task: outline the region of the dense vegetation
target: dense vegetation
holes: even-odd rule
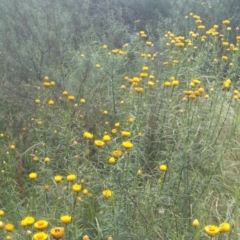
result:
[[[93,240],[152,239],[176,240],[183,239],[240,239],[240,213],[239,198],[240,194],[239,161],[239,128],[240,114],[239,110],[240,92],[239,85],[240,37],[239,0],[225,1],[216,0],[201,2],[190,0],[159,1],[153,0],[80,0],[43,0],[5,1],[0,2],[0,68],[0,171],[1,184],[0,219],[0,239],[32,239],[36,240],[53,239]]]

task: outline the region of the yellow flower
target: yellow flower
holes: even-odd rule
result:
[[[107,198],[111,198],[113,195],[113,191],[112,191],[108,189],[102,191],[102,195]]]
[[[194,219],[192,223],[192,226],[197,227],[199,226],[199,221],[196,219]]]
[[[39,232],[33,235],[33,240],[47,240],[48,238],[48,234],[47,234],[43,232]]]
[[[29,178],[32,180],[36,180],[37,176],[37,173],[33,172],[29,174]]]
[[[8,232],[12,232],[14,229],[14,225],[10,223],[6,223],[8,224],[4,224],[6,225],[4,226],[6,231]]]
[[[148,86],[150,87],[154,86],[155,83],[152,81],[148,81]]]
[[[34,156],[33,159],[33,161],[38,161],[39,160],[38,156]]]
[[[54,100],[49,100],[48,103],[48,105],[54,105],[55,104]]]
[[[68,92],[67,91],[63,91],[62,94],[62,95],[67,96],[68,94]]]
[[[83,192],[81,192],[85,195],[89,194],[88,193],[88,190],[87,189],[83,189]]]
[[[0,221],[0,229],[3,229],[5,225],[4,222]]]
[[[229,25],[230,24],[230,20],[224,20],[222,23],[225,25]]]
[[[93,139],[93,134],[89,132],[84,132],[83,135],[84,138],[89,140]]]
[[[163,164],[162,163],[159,167],[160,172],[161,171],[165,171],[163,172],[167,171],[167,165]]]
[[[108,135],[104,135],[103,138],[104,143],[105,142],[109,142],[111,139],[112,138]]]
[[[127,131],[122,131],[121,134],[122,137],[130,137],[131,136],[131,132]]]
[[[85,103],[86,101],[83,97],[81,100],[80,98],[80,103]]]
[[[135,87],[134,90],[136,93],[141,93],[145,90],[141,87]]]
[[[117,129],[115,128],[111,130],[112,134],[116,134],[117,133]]]
[[[70,95],[69,97],[68,95],[68,100],[70,101],[74,101],[75,100],[75,96]]]
[[[67,177],[67,181],[72,182],[76,180],[76,175],[72,174],[69,174]]]
[[[70,224],[72,220],[72,217],[68,215],[63,215],[65,216],[61,216],[60,221],[64,224]]]
[[[170,87],[171,86],[171,82],[167,81],[165,81],[164,84],[165,87]]]
[[[131,117],[128,119],[130,123],[132,123],[136,120],[132,117]]]
[[[114,126],[116,127],[116,128],[120,126],[120,123],[118,122],[116,123],[115,124]]]
[[[142,69],[142,71],[148,71],[149,69],[149,67],[147,66],[143,66]]]
[[[47,82],[45,82],[44,81],[43,86],[47,88],[50,87],[51,87],[51,83]]]
[[[216,236],[219,232],[219,227],[214,225],[207,225],[209,226],[205,226],[204,229],[206,233],[210,236]]]
[[[36,222],[35,221],[34,227],[39,230],[42,231],[48,227],[48,221],[44,220],[40,220]]]
[[[16,149],[15,145],[12,144],[12,146],[11,144],[9,148],[12,150],[15,150]]]
[[[107,45],[103,45],[102,47],[103,49],[107,49]]]
[[[126,142],[122,142],[122,146],[126,149],[130,149],[133,148],[133,144],[129,141],[124,141]]]
[[[121,150],[113,150],[112,152],[112,156],[118,158],[120,158],[123,154]]]
[[[99,147],[99,148],[104,146],[105,145],[104,141],[100,140],[95,140],[94,143],[95,146]]]
[[[26,225],[25,226],[30,226],[34,224],[35,220],[32,216],[28,216],[24,218],[21,222],[21,226],[23,226],[25,223]],[[23,221],[23,225],[22,224]]]
[[[108,111],[106,110],[104,110],[103,113],[104,115],[108,115]]]
[[[102,66],[99,64],[94,65],[97,67],[95,68],[100,68]]]
[[[231,228],[230,224],[226,222],[227,223],[224,223],[220,224],[219,228],[219,232],[222,233],[229,232]]]
[[[54,181],[58,183],[62,181],[63,177],[61,175],[57,175],[55,176],[54,177]]]
[[[108,160],[109,163],[111,164],[115,164],[116,160],[114,157],[110,157]]]
[[[72,190],[75,192],[80,192],[82,187],[80,184],[75,184],[72,186]]]
[[[5,212],[2,210],[0,210],[0,217],[4,216]]]
[[[44,81],[48,81],[49,79],[48,75],[47,77],[46,75],[44,78]]]
[[[83,240],[90,240],[89,236],[88,235],[84,235],[82,239]]]
[[[45,157],[44,160],[45,163],[50,162],[50,158],[49,157]]]
[[[228,59],[228,56],[222,56],[222,60],[225,61],[229,60]]]
[[[40,103],[40,99],[35,99],[35,103],[38,104]]]
[[[50,230],[50,235],[55,239],[60,239],[65,235],[65,231],[63,227],[55,227]]]

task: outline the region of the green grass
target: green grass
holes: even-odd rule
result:
[[[189,15],[185,20],[192,28],[192,33],[186,36],[179,36],[172,32],[161,33],[158,41],[151,40],[151,35],[146,39],[139,33],[131,36],[128,42],[115,53],[110,45],[107,50],[102,47],[106,41],[78,51],[68,53],[71,58],[68,63],[71,68],[64,81],[53,78],[50,74],[39,82],[33,81],[17,86],[26,92],[30,92],[29,106],[15,114],[8,107],[15,107],[14,96],[6,96],[6,107],[5,126],[0,137],[1,193],[1,207],[5,213],[1,218],[1,237],[8,239],[45,239],[34,226],[20,226],[21,221],[27,216],[32,216],[37,221],[42,219],[50,224],[43,232],[49,234],[51,228],[59,226],[65,229],[64,239],[124,239],[163,239],[167,240],[192,239],[210,239],[203,227],[216,224],[215,230],[219,230],[217,226],[226,222],[230,224],[232,230],[216,234],[215,239],[236,239],[240,237],[239,222],[239,134],[239,122],[238,61],[239,57],[238,42],[230,42],[227,47],[222,46],[222,41],[229,42],[229,31],[224,24],[207,33],[209,29],[199,30],[195,21],[201,17]],[[115,163],[108,162],[114,150],[121,150],[122,155],[115,159]],[[103,140],[103,135],[109,135],[111,139],[100,146],[96,146],[96,140]],[[68,224],[61,223],[60,216],[71,215],[72,221]],[[15,230],[7,232],[3,224],[14,223]],[[74,192],[72,188],[73,184],[81,184],[81,192]],[[77,177],[73,182],[66,179],[71,173]],[[193,219],[198,219],[200,225],[196,227],[192,226]],[[37,173],[36,179],[29,179],[29,173]],[[56,182],[56,175],[63,176],[62,181]],[[130,131],[130,136],[123,136],[122,131]],[[129,150],[124,146],[123,142],[128,142]],[[229,60],[223,60],[221,56],[227,56]],[[50,83],[50,87],[43,86],[46,82]],[[161,171],[160,164],[166,167]],[[86,131],[91,134],[84,137]],[[53,99],[51,106],[48,101]],[[35,99],[41,100],[36,104]]]

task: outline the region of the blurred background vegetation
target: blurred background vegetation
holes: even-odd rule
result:
[[[184,17],[191,12],[199,15],[205,20],[204,24],[208,29],[215,24],[220,24],[223,19],[231,19],[231,25],[236,27],[239,20],[240,1],[236,0],[225,1],[221,0],[198,1],[194,0],[127,0],[70,0],[66,1],[60,0],[25,0],[21,1],[9,0],[1,0],[0,5],[0,80],[0,100],[1,116],[6,116],[8,113],[31,109],[32,96],[26,85],[41,81],[45,75],[49,75],[57,84],[59,88],[64,89],[72,69],[72,59],[74,54],[84,52],[94,53],[97,45],[106,42],[110,48],[120,48],[124,43],[128,42],[137,31],[143,30],[156,39],[150,39],[156,42],[167,31],[173,31],[178,34],[185,34],[193,27],[184,21]],[[0,124],[5,129],[4,122],[10,121],[1,117]],[[134,60],[134,54],[129,52],[129,58]],[[159,50],[160,46],[155,45],[155,49]],[[15,113],[13,117],[20,118]],[[235,36],[231,36],[234,42]]]

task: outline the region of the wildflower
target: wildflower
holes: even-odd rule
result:
[[[107,49],[108,48],[107,45],[103,45],[102,48],[103,49]]]
[[[36,222],[35,221],[34,227],[39,230],[42,231],[48,227],[48,221],[44,220],[40,220]]]
[[[105,145],[104,141],[100,140],[95,140],[94,143],[95,146],[100,148],[104,146]]]
[[[104,143],[105,142],[109,142],[111,139],[112,138],[108,135],[104,135],[103,138]]]
[[[116,160],[114,157],[110,157],[108,160],[109,163],[111,164],[115,164]]]
[[[83,189],[83,192],[81,192],[85,195],[89,194],[88,193],[88,190],[87,189]]]
[[[228,56],[222,56],[222,60],[225,61],[229,60],[228,59]]]
[[[63,91],[62,94],[62,95],[67,96],[68,94],[68,92],[67,91]]]
[[[193,228],[194,227],[198,227],[199,225],[199,221],[196,219],[194,219],[192,223]]]
[[[120,123],[118,122],[114,124],[115,127],[119,127],[120,125]]]
[[[140,168],[137,172],[138,177],[140,175],[142,175],[142,170]]]
[[[35,220],[35,218],[31,216],[28,216],[24,218],[23,221],[25,222],[26,226],[30,226],[34,224]]]
[[[72,220],[72,217],[68,215],[63,215],[62,217],[61,215],[60,221],[64,224],[70,224]]]
[[[129,149],[133,148],[133,144],[129,141],[124,141],[126,142],[122,142],[122,146],[126,149],[128,150]]]
[[[167,81],[165,81],[164,84],[165,87],[170,87],[171,86],[171,82]]]
[[[200,25],[199,24],[198,29],[203,30],[201,29],[205,29],[205,26],[204,25]]]
[[[104,110],[103,113],[104,115],[108,115],[108,111]]]
[[[219,228],[219,232],[222,233],[229,232],[231,228],[230,224],[226,222],[221,224],[220,224]]]
[[[14,225],[10,223],[7,223],[7,225],[6,223],[4,227],[7,232],[12,232],[14,229]]]
[[[152,81],[148,81],[148,86],[150,87],[154,86],[155,83]]]
[[[35,99],[35,103],[38,104],[40,103],[40,99]]]
[[[132,123],[136,120],[132,117],[131,117],[128,119],[130,123]]]
[[[118,49],[114,49],[111,51],[113,54],[116,54],[120,51]]]
[[[51,83],[47,82],[45,82],[44,81],[43,86],[47,88],[50,87],[51,87]]]
[[[95,68],[100,68],[102,66],[99,64],[94,65],[97,67]]]
[[[33,159],[33,161],[38,161],[39,160],[38,156],[34,156]]]
[[[112,152],[112,156],[118,158],[120,158],[123,154],[121,150],[113,150]]]
[[[55,227],[50,230],[50,235],[55,239],[60,239],[65,235],[65,231],[63,227]]]
[[[47,77],[46,75],[44,78],[44,81],[48,81],[49,79],[48,75]]]
[[[11,146],[9,147],[11,150],[15,150],[16,146],[15,148],[15,145],[11,144],[13,145],[9,145]]]
[[[76,180],[76,175],[72,174],[69,174],[67,177],[67,181],[70,182],[72,182]]]
[[[32,180],[36,180],[37,176],[38,176],[37,173],[33,172],[29,174],[29,178]]]
[[[5,224],[1,221],[0,222],[0,229],[4,228]]]
[[[149,69],[149,67],[147,66],[143,66],[142,69],[142,71],[148,71]]]
[[[57,175],[55,176],[54,177],[54,181],[58,183],[62,181],[63,177],[61,175]]]
[[[165,165],[163,164],[159,166],[159,170],[161,171],[165,171],[163,172],[167,171],[167,165]]]
[[[69,96],[68,97],[69,102],[70,101],[74,101],[75,100],[75,96],[71,95]]]
[[[178,80],[174,80],[173,82],[172,80],[172,86],[178,86],[179,85],[179,81]]]
[[[210,236],[216,236],[219,232],[219,227],[214,225],[207,225],[209,226],[205,226],[204,229],[206,233]]]
[[[45,164],[46,163],[50,162],[50,158],[49,157],[45,157],[44,160]]]
[[[117,129],[115,128],[111,130],[112,134],[116,134],[117,133]]]
[[[112,191],[108,189],[102,191],[102,195],[107,198],[111,198],[113,195],[113,191]]]
[[[84,132],[83,135],[84,138],[90,140],[94,139],[93,138],[93,134],[88,132]]]
[[[222,23],[225,25],[229,25],[230,24],[230,20],[224,20]]]
[[[0,210],[0,217],[4,216],[5,212],[2,210]]]
[[[47,240],[48,238],[48,234],[47,234],[43,232],[39,232],[33,235],[33,240]]]
[[[72,190],[75,192],[80,192],[82,187],[80,184],[75,184],[72,186]]]
[[[142,74],[141,72],[139,76],[142,78],[147,78],[148,76],[148,74],[144,72]]]
[[[7,235],[6,238],[6,240],[11,240],[12,239],[11,236]]]
[[[121,134],[122,137],[130,137],[131,136],[131,132],[127,131],[122,131]]]
[[[141,87],[135,87],[134,90],[136,93],[141,93],[145,90]]]
[[[90,240],[89,236],[88,235],[84,235],[82,239],[83,240]]]
[[[48,105],[54,105],[55,104],[54,100],[49,100],[48,103]]]
[[[86,101],[83,97],[81,100],[80,98],[80,103],[85,103]]]

